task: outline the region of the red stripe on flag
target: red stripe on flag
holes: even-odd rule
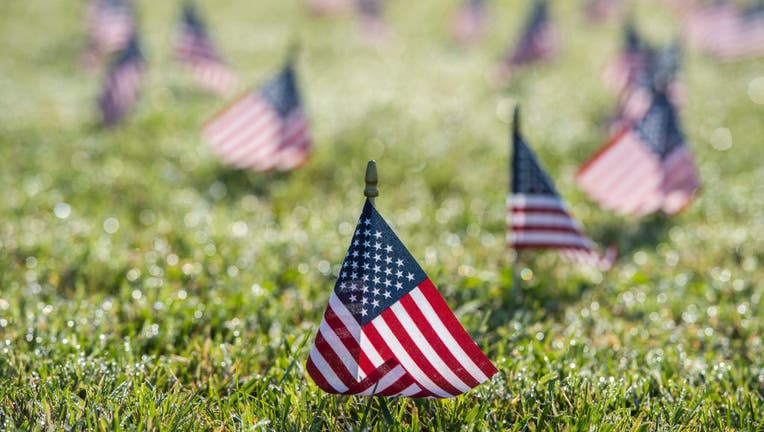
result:
[[[403,346],[407,353],[422,371],[439,387],[452,395],[456,395],[464,392],[455,387],[450,381],[446,379],[436,367],[430,361],[419,348],[418,344],[401,324],[393,311],[389,307],[379,315],[385,322]]]
[[[459,376],[462,381],[472,388],[480,384],[470,373],[464,373],[464,367],[453,355],[450,350],[443,342],[441,338],[428,322],[427,319],[421,311],[415,301],[409,296],[405,296],[400,299],[401,304],[414,322],[418,323],[418,327],[427,341],[439,355],[446,365]]]
[[[432,283],[428,278],[423,281],[419,286],[420,290],[427,299],[433,309],[465,352],[486,376],[490,377],[499,372],[483,353],[474,341],[464,329],[458,321],[440,294]]]
[[[326,341],[321,332],[318,332],[315,341],[315,346],[317,350],[322,356],[326,362],[332,369],[337,376],[343,383],[346,387],[351,387],[356,384],[356,380],[354,376],[351,375],[352,372],[348,370],[331,345]]]
[[[306,364],[306,368],[309,374],[318,387],[327,392],[335,394],[339,394],[339,392],[330,385],[323,375],[318,369],[311,358],[309,356]]]

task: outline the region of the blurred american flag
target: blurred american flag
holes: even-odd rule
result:
[[[131,3],[127,0],[92,0],[88,7],[86,17],[86,25],[88,37],[88,49],[98,54],[104,54],[119,51],[127,45],[134,30],[134,18]]]
[[[120,123],[136,102],[139,93],[144,72],[145,63],[136,37],[134,34],[129,41],[126,48],[122,51],[113,64],[107,74],[99,102],[102,118],[102,124],[111,126]]]
[[[174,46],[176,58],[189,69],[194,80],[203,88],[209,91],[223,95],[230,94],[238,86],[238,80],[232,70],[227,66],[214,46],[197,11],[191,3],[184,3],[179,33]]]
[[[578,172],[576,178],[578,184],[594,200],[604,207],[619,213],[640,216],[661,210],[669,214],[678,213],[688,205],[699,188],[699,177],[691,154],[680,128],[678,116],[667,95],[660,92],[654,92],[648,112],[632,126],[626,127],[592,157]]]
[[[257,170],[291,170],[303,164],[309,156],[312,149],[312,141],[309,133],[308,122],[301,106],[293,66],[289,62],[282,71],[256,92],[248,92],[207,122],[202,131],[203,136],[211,143],[213,149],[224,162],[240,169],[249,168]]]

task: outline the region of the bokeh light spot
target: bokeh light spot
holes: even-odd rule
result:
[[[755,103],[760,104],[764,104],[764,76],[760,76],[750,81],[748,88],[748,94],[751,100]]]

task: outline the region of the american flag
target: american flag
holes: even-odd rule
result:
[[[229,94],[236,88],[238,81],[235,75],[222,59],[208,35],[206,28],[193,4],[189,2],[184,4],[179,34],[175,42],[175,57],[188,68],[196,82],[203,88],[212,92],[224,95]]]
[[[102,123],[106,125],[114,125],[120,122],[133,106],[137,100],[144,72],[145,62],[135,35],[133,35],[125,48],[115,60],[107,74],[99,102],[102,118]]]
[[[338,279],[332,292],[307,363],[307,371],[318,386],[329,393],[342,394],[445,398],[461,394],[488,380],[497,370],[460,324],[436,288],[372,204],[367,199],[360,217]]]
[[[588,20],[594,22],[603,22],[618,17],[623,13],[624,3],[622,0],[586,0],[584,8],[585,14]]]
[[[308,122],[301,106],[294,70],[290,60],[285,66],[282,71],[257,91],[246,93],[207,122],[203,128],[202,134],[211,144],[213,149],[224,162],[240,169],[251,168],[258,170],[291,170],[303,164],[311,153],[312,145]]]
[[[603,73],[603,82],[615,92],[622,92],[639,76],[647,69],[651,55],[652,55],[650,47],[643,42],[632,22],[628,22],[624,27],[623,44],[621,51],[612,59],[607,63]]]
[[[360,25],[362,31],[368,39],[374,42],[380,42],[386,39],[390,36],[390,31],[383,19],[382,12],[382,0],[357,0],[357,8]]]
[[[684,20],[684,37],[690,45],[702,51],[723,61],[732,61],[740,59],[764,56],[764,7],[756,6],[741,10],[732,2],[724,1],[700,7],[691,7]]]
[[[699,178],[693,158],[682,134],[676,112],[667,95],[657,92],[653,97],[650,107],[644,117],[632,126],[623,129],[579,170],[576,179],[580,187],[604,207],[619,213],[640,216],[661,210],[669,214],[678,213],[688,205],[699,188]]]
[[[88,51],[95,55],[101,55],[122,50],[128,43],[134,31],[134,18],[131,3],[127,0],[92,0],[88,8],[86,16],[86,24],[88,36]]]
[[[350,5],[350,0],[306,0],[306,5],[311,13],[315,15],[331,15],[340,13],[347,9]]]
[[[557,41],[554,28],[549,18],[548,7],[546,0],[535,0],[532,7],[525,27],[514,49],[510,50],[504,61],[505,65],[510,68],[516,66],[543,60],[550,58],[557,52]]]
[[[681,106],[684,98],[682,86],[676,78],[681,62],[681,52],[677,43],[656,51],[645,47],[644,57],[645,65],[635,70],[633,76],[626,87],[621,91],[619,105],[611,129],[617,132],[643,117],[651,106],[654,93],[658,91],[666,94],[674,106]]]
[[[600,256],[595,249],[594,243],[588,238],[579,224],[570,214],[565,203],[556,190],[552,181],[539,163],[535,155],[519,132],[518,119],[518,112],[516,109],[514,123],[513,142],[511,191],[507,201],[508,219],[508,243],[517,251],[529,249],[553,249],[559,251],[564,258],[603,269],[609,269],[615,258],[615,249],[611,248],[605,256]]]
[[[452,33],[454,37],[458,42],[465,43],[472,42],[484,36],[487,28],[487,14],[485,0],[464,0],[463,4],[457,14],[452,21]]]

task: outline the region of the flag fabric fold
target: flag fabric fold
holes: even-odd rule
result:
[[[240,169],[250,168],[261,171],[272,170],[289,170],[297,168],[307,161],[312,149],[312,141],[307,118],[302,108],[294,69],[290,60],[279,73],[258,90],[246,93],[216,115],[206,123],[202,130],[202,135],[211,145],[214,152],[227,164]]]
[[[107,73],[102,92],[99,98],[99,105],[103,124],[109,126],[120,123],[135,104],[139,95],[145,68],[145,62],[136,36],[133,35],[125,48],[116,59]]]
[[[187,68],[195,81],[201,88],[217,94],[226,95],[234,91],[238,83],[237,77],[224,61],[214,45],[198,12],[191,2],[184,3],[179,31],[174,46],[175,57]]]
[[[633,125],[624,128],[580,169],[576,176],[577,183],[592,199],[604,207],[621,214],[640,216],[659,211],[674,215],[689,205],[700,186],[698,173],[692,156],[681,131],[678,117],[667,95],[661,92],[656,92],[645,115]]]
[[[571,215],[566,204],[556,190],[552,181],[539,163],[535,155],[517,129],[513,134],[513,149],[511,163],[512,175],[510,192],[507,203],[508,219],[508,244],[517,251],[532,249],[552,249],[558,251],[564,258],[604,270],[610,268],[615,258],[615,250],[611,249],[603,257],[597,252],[595,244],[587,237],[579,223]]]
[[[497,371],[458,321],[434,285],[373,205],[367,199],[320,325],[307,362],[307,371],[315,383],[326,392],[367,396],[448,398],[459,395],[490,379]]]

